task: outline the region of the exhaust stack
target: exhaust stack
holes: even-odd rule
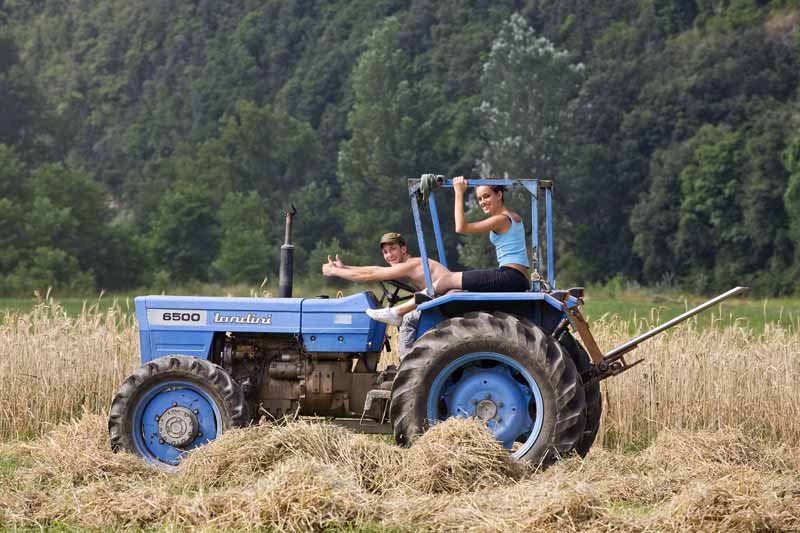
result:
[[[291,243],[291,236],[293,217],[298,212],[292,203],[291,210],[286,213],[285,230],[285,241],[281,248],[280,259],[279,282],[279,298],[288,298],[292,297],[293,274],[293,257],[294,247]]]

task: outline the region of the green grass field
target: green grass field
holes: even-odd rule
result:
[[[666,321],[703,302],[708,298],[674,292],[664,293],[648,289],[612,290],[601,287],[587,287],[584,312],[590,322],[600,319],[609,319],[615,316],[630,323],[632,327],[643,322],[649,326]],[[735,323],[742,327],[752,329],[755,334],[763,332],[765,324],[777,324],[800,329],[800,298],[759,299],[746,297],[730,299],[698,316],[697,323],[701,329],[714,324],[725,326]],[[52,296],[71,315],[80,314],[82,310],[95,307],[102,312],[115,305],[125,311],[134,312],[134,297],[140,294],[156,294],[163,291],[145,290],[138,292],[96,295],[60,297],[56,294]],[[273,287],[264,287],[196,285],[165,291],[169,294],[220,296],[274,296],[278,291]],[[322,284],[301,284],[295,286],[294,296],[314,296],[325,293],[334,298],[340,290],[342,294],[351,294],[363,289],[365,285],[335,286],[326,286]],[[9,312],[28,312],[37,304],[37,297],[25,298],[0,298],[0,316]],[[368,287],[378,294],[381,290],[377,287]]]
[[[585,312],[589,321],[616,316],[633,324],[644,319],[649,324],[662,323],[711,298],[677,293],[659,293],[645,289],[615,292],[602,289],[587,289]],[[698,327],[704,328],[714,324],[725,326],[736,324],[742,327],[751,329],[756,333],[763,332],[765,324],[778,324],[795,329],[800,327],[800,298],[736,298],[727,300],[697,316]]]

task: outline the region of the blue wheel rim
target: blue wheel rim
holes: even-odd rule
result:
[[[544,408],[541,391],[535,379],[520,363],[508,356],[492,352],[476,352],[461,356],[447,365],[436,377],[429,392],[427,406],[427,420],[433,424],[454,416],[473,417],[480,413],[488,426],[506,449],[511,449],[515,443],[521,444],[512,454],[516,459],[524,456],[531,448],[539,436],[543,423]]]
[[[132,432],[134,444],[137,452],[148,461],[152,463],[176,466],[184,454],[193,449],[217,438],[222,432],[221,415],[216,403],[205,390],[190,381],[174,380],[158,384],[149,390],[137,401],[132,420]],[[178,448],[161,441],[157,417],[171,407],[185,407],[195,413],[199,425],[198,434],[193,441],[183,447]]]

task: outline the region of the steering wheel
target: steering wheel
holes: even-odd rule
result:
[[[418,289],[413,286],[401,281],[395,280],[386,280],[379,282],[383,293],[380,300],[380,304],[382,307],[387,300],[390,306],[393,306],[399,302],[407,300],[412,297]],[[399,295],[400,291],[408,293],[404,295]],[[394,290],[389,289],[386,285],[390,285]]]

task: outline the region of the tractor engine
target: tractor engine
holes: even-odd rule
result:
[[[385,402],[369,402],[368,411],[364,410],[367,397],[372,389],[390,390],[394,371],[376,372],[380,353],[312,353],[305,351],[296,335],[265,335],[227,332],[215,338],[212,361],[222,367],[241,385],[250,408],[250,413],[255,420],[264,417],[269,420],[298,415],[345,418],[364,417],[379,421],[385,418]]]

